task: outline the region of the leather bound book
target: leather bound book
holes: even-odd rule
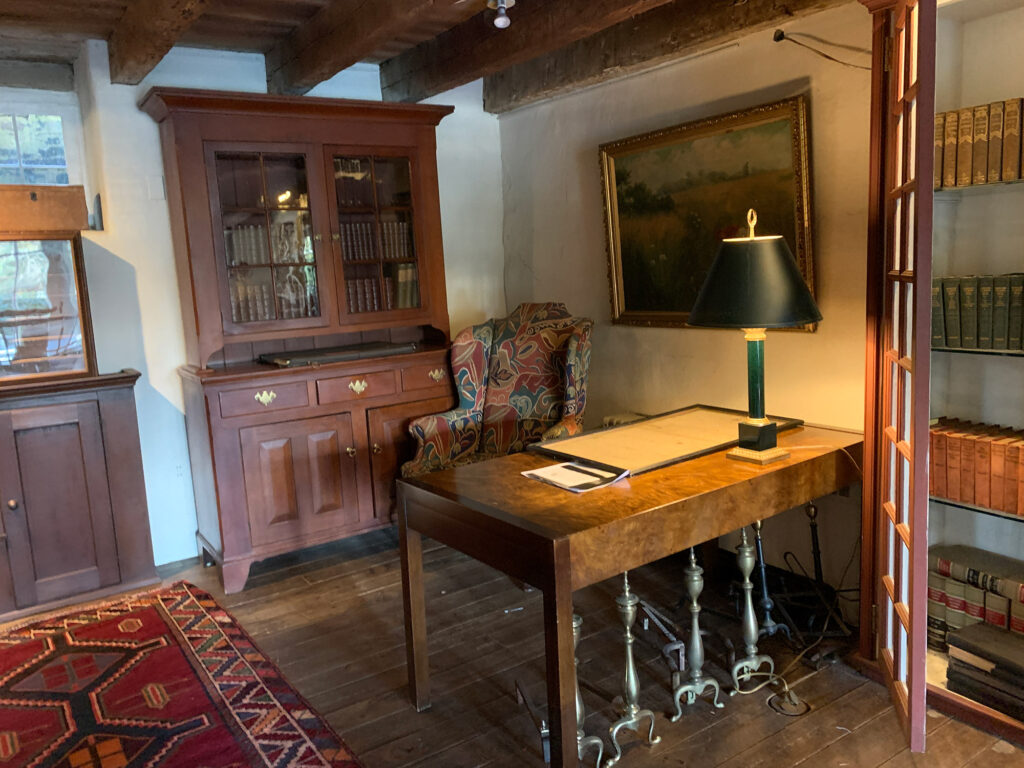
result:
[[[978,434],[974,440],[974,504],[988,509],[991,505],[991,444],[993,436],[989,434]]]
[[[944,313],[946,345],[953,348],[958,348],[962,346],[961,334],[960,309],[960,280],[956,277],[943,277],[943,309]]]
[[[1000,510],[1012,514],[1018,514],[1018,491],[1021,448],[1024,444],[1018,437],[1006,442],[1006,455],[1004,469],[1004,490]]]
[[[973,120],[973,141],[972,184],[983,184],[987,183],[988,159],[989,113],[989,108],[987,104],[974,107]]]
[[[973,180],[973,119],[974,115],[973,108],[966,108],[959,111],[958,137],[957,144],[957,186],[969,186]]]
[[[946,461],[947,477],[945,498],[954,501],[961,501],[961,445],[964,440],[964,433],[958,429],[950,429],[946,434]]]
[[[1024,689],[1019,685],[984,672],[981,668],[952,657],[949,662],[949,671],[970,679],[976,684],[982,687],[1002,692],[1009,696],[1020,699],[1024,705]]]
[[[1001,178],[1003,181],[1012,180],[1020,178],[1021,138],[1020,124],[1021,118],[1021,97],[1004,101],[1003,132],[1002,170]]]
[[[1005,501],[1004,490],[1006,483],[1006,446],[1016,438],[1005,435],[999,435],[992,440],[990,448],[990,501],[988,506],[992,509],[999,510],[1005,510]]]
[[[979,667],[988,674],[1015,681],[1019,684],[1024,680],[1024,639],[990,624],[982,623],[970,625],[948,635],[948,639],[953,657],[952,648],[956,648],[966,653],[954,655],[960,660],[966,663],[971,663],[971,659],[964,657],[968,654],[986,662]]]
[[[979,436],[975,431],[971,430],[961,433],[960,446],[960,501],[969,504],[975,504],[975,459],[976,453],[975,444]]]
[[[1022,322],[1024,318],[1024,273],[1012,273],[1007,276],[1009,287],[1008,322],[1008,331],[1007,336],[1009,350],[1022,350]]]
[[[1001,181],[1002,161],[1002,143],[1004,102],[999,101],[989,105],[988,165],[987,178],[988,183]]]
[[[958,126],[959,112],[955,111],[945,112],[943,158],[942,166],[943,170],[942,186],[948,188],[957,186],[957,159],[958,137]]]
[[[978,326],[978,276],[972,276],[960,277],[960,310],[961,348],[977,348],[978,344],[977,330]]]
[[[931,343],[932,347],[945,347],[945,322],[943,309],[942,278],[933,278],[932,282],[931,303]]]
[[[947,498],[947,462],[946,458],[947,450],[948,429],[939,425],[930,431],[930,493],[936,497]]]
[[[985,622],[1000,629],[1009,629],[1010,599],[1004,596],[993,592],[987,592],[985,595],[985,607],[984,618]]]
[[[934,134],[933,185],[935,189],[941,188],[943,181],[943,164],[945,133],[945,113],[939,113],[935,115]]]
[[[1000,350],[1008,350],[1009,313],[1009,276],[1001,275],[993,278],[993,301],[992,318],[993,324],[992,335],[993,349]]]
[[[993,276],[979,276],[977,280],[977,348],[982,349],[993,349]]]

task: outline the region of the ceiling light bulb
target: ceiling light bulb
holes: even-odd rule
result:
[[[493,22],[495,27],[502,29],[507,28],[510,24],[510,20],[507,14],[505,7],[499,6]]]

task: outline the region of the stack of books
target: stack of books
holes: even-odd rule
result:
[[[937,114],[935,118],[934,153],[934,185],[935,189],[967,186],[1014,180],[1021,178],[1021,98],[1015,98]]]
[[[949,690],[977,701],[995,710],[1024,721],[1024,637],[1007,633],[986,624],[976,624],[949,633],[949,663],[947,669],[947,686]]]
[[[1024,272],[1000,275],[972,276],[953,276],[932,279],[932,303],[931,344],[933,348],[984,349],[993,350],[1022,350],[1022,322],[1024,318]]]
[[[1010,633],[1024,637],[1024,562],[965,546],[933,546],[929,550],[928,603],[928,646],[936,650],[944,651],[952,633],[975,624],[986,624],[1003,633]]]
[[[929,494],[937,498],[1017,515],[1024,513],[1024,432],[1008,428],[943,417],[932,422],[930,430],[929,461]]]

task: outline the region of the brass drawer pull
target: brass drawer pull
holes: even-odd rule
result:
[[[256,393],[254,399],[265,407],[270,405],[277,397],[276,392],[264,390],[264,391]]]
[[[443,379],[445,375],[445,370],[437,368],[430,371],[428,375],[435,383],[439,383]]]
[[[347,447],[346,452],[348,456],[353,458],[355,457],[357,453],[357,449],[353,447]]]
[[[351,390],[357,395],[361,394],[368,388],[368,383],[364,380],[354,380],[349,382],[348,387]]]
[[[379,455],[383,453],[383,449],[378,443],[374,443],[372,447],[372,453],[375,455]]]
[[[18,501],[15,499],[10,499],[7,503],[7,507],[11,510],[17,510],[19,505]]]

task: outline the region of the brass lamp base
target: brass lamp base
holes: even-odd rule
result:
[[[783,448],[777,447],[762,450],[755,450],[739,447],[734,447],[727,452],[727,457],[733,459],[765,465],[789,457],[791,452]]]

